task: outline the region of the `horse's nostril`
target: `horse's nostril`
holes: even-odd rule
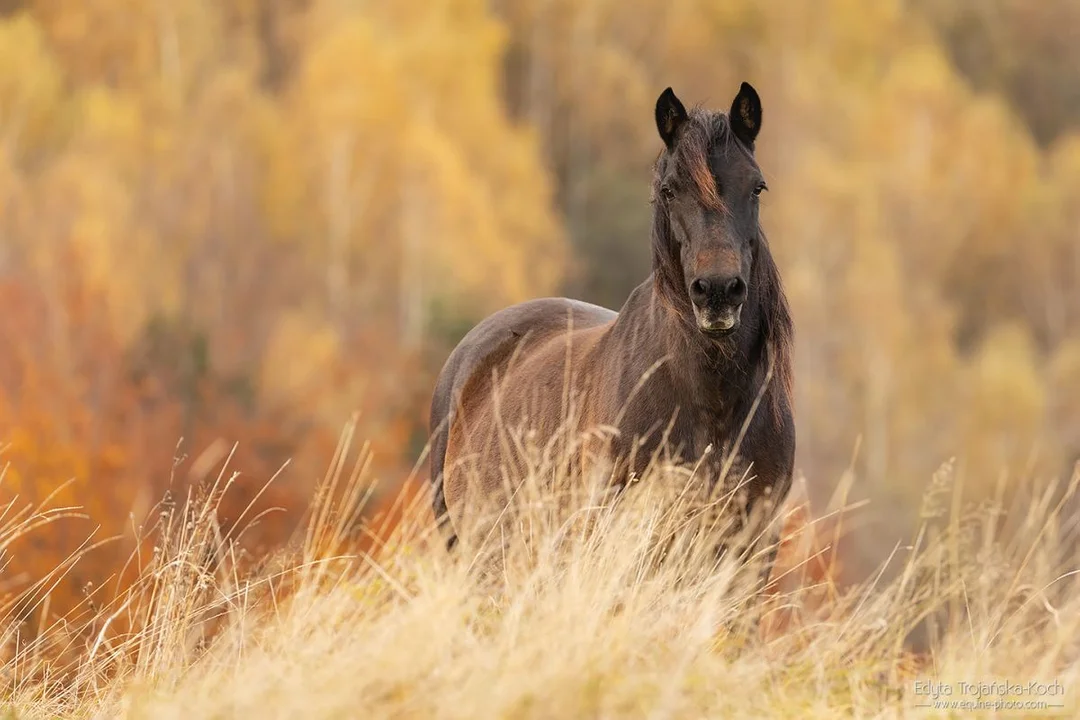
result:
[[[746,293],[746,285],[739,277],[731,279],[726,285],[724,296],[731,302],[741,302],[745,299]]]
[[[692,299],[697,300],[702,300],[707,296],[708,290],[708,283],[702,279],[696,279],[691,284],[690,288]]]

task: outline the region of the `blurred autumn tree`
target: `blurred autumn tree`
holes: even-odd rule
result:
[[[652,118],[654,98],[670,84],[685,101],[724,108],[743,78],[757,86],[766,110],[759,155],[770,186],[762,214],[796,314],[799,465],[819,506],[855,455],[853,497],[873,500],[843,566],[868,568],[911,529],[932,471],[954,454],[970,495],[990,498],[1000,480],[1066,472],[1080,453],[1080,142],[1070,35],[1075,8],[1066,2],[643,0],[632,9],[611,0],[403,0],[389,4],[336,0],[82,0],[7,0],[0,4],[0,327],[0,441],[8,468],[4,489],[29,501],[75,477],[59,501],[85,506],[94,520],[48,536],[47,547],[17,556],[6,572],[14,579],[44,569],[94,526],[125,537],[167,485],[221,470],[221,456],[195,462],[215,439],[240,445],[229,466],[244,472],[227,512],[236,515],[288,458],[293,464],[260,502],[288,509],[263,523],[253,542],[280,543],[351,411],[361,411],[358,436],[372,440],[382,478],[402,478],[426,442],[426,408],[433,376],[453,343],[483,314],[527,297],[562,292],[617,308],[648,271],[648,181],[659,146]],[[83,564],[68,591],[107,566]]]
[[[940,35],[957,68],[979,89],[999,93],[1005,97],[1029,126],[1036,140],[1044,146],[1060,135],[1066,134],[1080,124],[1080,45],[1077,41],[1077,29],[1080,25],[1080,5],[1070,0],[1050,0],[1034,3],[1017,0],[916,0],[915,5],[924,12]]]
[[[96,0],[75,4],[36,0],[6,5],[0,33],[0,290],[6,300],[0,322],[0,442],[4,442],[5,497],[35,503],[72,477],[55,503],[84,506],[90,519],[38,535],[5,570],[10,588],[53,567],[100,523],[100,537],[120,535],[115,551],[126,556],[133,532],[173,478],[173,496],[184,498],[183,483],[220,473],[226,455],[200,457],[216,438],[238,446],[226,472],[243,472],[222,512],[235,518],[287,459],[294,464],[262,497],[258,510],[282,506],[245,537],[260,546],[281,542],[327,464],[338,433],[355,409],[361,412],[359,436],[372,439],[382,475],[400,479],[416,459],[431,375],[422,352],[441,337],[431,318],[474,317],[504,304],[556,289],[567,254],[534,135],[509,121],[497,92],[503,32],[481,2],[404,2],[383,8],[342,3]],[[82,562],[53,599],[57,611],[75,601],[84,582],[102,583],[113,557]]]

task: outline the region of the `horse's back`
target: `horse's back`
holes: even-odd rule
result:
[[[502,309],[484,319],[465,335],[448,357],[438,377],[433,395],[430,418],[431,444],[431,481],[433,485],[433,508],[436,518],[445,523],[447,516],[443,471],[445,464],[450,428],[462,391],[479,372],[489,375],[494,370],[503,370],[518,351],[564,333],[592,328],[614,321],[618,314],[613,310],[581,301],[564,298],[543,298],[528,301]]]

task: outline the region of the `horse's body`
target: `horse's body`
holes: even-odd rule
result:
[[[773,508],[790,489],[796,436],[790,401],[790,319],[776,267],[756,221],[756,198],[763,186],[751,154],[761,111],[758,105],[755,125],[739,102],[758,98],[745,84],[731,110],[742,113],[728,124],[726,114],[697,112],[691,117],[668,90],[657,106],[657,122],[668,149],[659,162],[653,190],[664,197],[653,218],[653,273],[633,291],[619,312],[563,297],[532,300],[497,311],[471,330],[448,357],[437,382],[431,410],[434,511],[441,522],[451,525],[449,543],[452,547],[465,513],[478,500],[506,502],[505,467],[520,471],[499,432],[525,423],[542,444],[571,417],[578,430],[610,425],[618,431],[607,451],[616,486],[641,473],[662,445],[679,462],[698,463],[709,446],[715,451],[704,459],[708,470],[718,471],[724,462],[739,475],[747,471],[744,511],[764,499]],[[743,193],[754,204],[745,217],[736,206]]]

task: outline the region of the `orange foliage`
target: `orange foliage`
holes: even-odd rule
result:
[[[837,541],[839,537],[835,523],[815,518],[808,502],[795,491],[785,514],[780,543],[775,562],[765,593],[773,606],[763,620],[762,632],[769,638],[806,622],[813,616],[827,613],[838,596],[838,588],[843,584],[843,565],[837,555]]]
[[[5,590],[17,590],[48,573],[92,536],[95,541],[112,539],[83,558],[52,594],[50,608],[60,615],[79,603],[88,584],[99,586],[110,580],[153,520],[149,514],[166,493],[181,503],[195,482],[241,471],[221,503],[220,519],[226,532],[246,509],[242,546],[258,552],[282,544],[293,530],[322,468],[317,464],[331,455],[336,437],[330,428],[305,420],[305,408],[284,406],[253,410],[249,401],[212,374],[198,379],[189,389],[178,385],[175,369],[159,359],[134,356],[119,344],[103,319],[101,295],[73,278],[51,298],[37,285],[10,279],[0,284],[0,304],[19,311],[0,314],[0,345],[10,350],[0,355],[0,437],[6,439],[2,449],[4,498],[19,507],[49,500],[49,506],[79,507],[86,519],[66,518],[15,543],[5,574]],[[260,494],[263,487],[290,458],[307,458],[309,462],[282,474]]]
[[[408,479],[398,485],[390,486],[375,494],[365,509],[365,529],[355,545],[358,551],[377,555],[379,551],[401,527],[411,531],[419,529],[419,536],[433,546],[440,544],[441,537],[436,527],[426,486],[428,481],[426,477]]]

